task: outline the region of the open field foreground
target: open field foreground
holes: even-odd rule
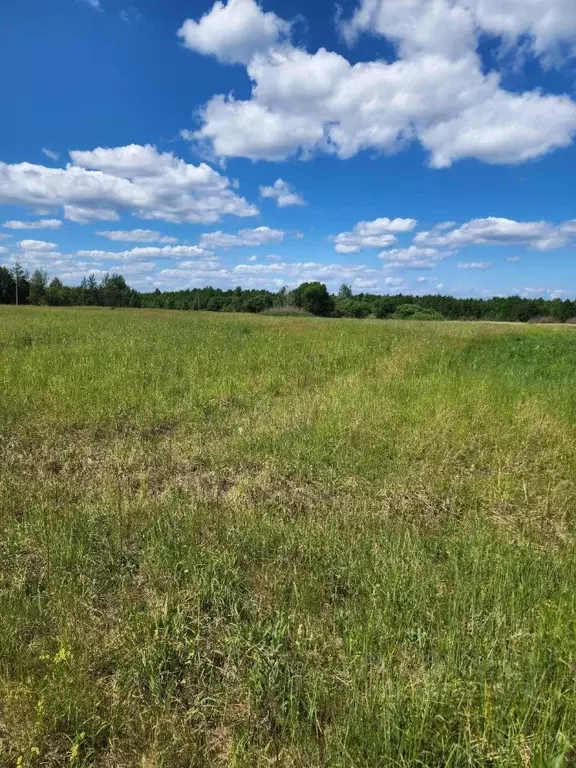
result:
[[[280,318],[155,311],[0,308],[0,766],[188,767],[193,766],[522,766],[573,767],[576,742],[576,337],[574,328]]]

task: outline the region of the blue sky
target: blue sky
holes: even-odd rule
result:
[[[476,296],[508,294],[576,297],[576,87],[576,0],[314,0],[256,0],[190,1],[135,0],[21,0],[1,6],[0,23],[4,115],[0,125],[0,262],[42,269],[74,285],[89,272],[121,271],[133,287],[171,289],[204,285],[276,288],[318,278],[334,290],[345,280],[358,292],[434,292]]]

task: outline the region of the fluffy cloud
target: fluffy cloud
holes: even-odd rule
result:
[[[528,222],[520,222],[505,218],[490,217],[482,219],[474,219],[456,228],[443,233],[436,230],[417,233],[413,240],[416,245],[455,249],[471,245],[523,245],[538,251],[545,251],[560,247],[567,243],[571,234],[570,229],[570,222],[559,226],[555,226],[546,221]]]
[[[94,221],[116,221],[120,219],[119,215],[115,210],[92,206],[94,207],[70,205],[63,205],[64,216],[67,220],[81,224],[85,224]]]
[[[361,265],[324,264],[315,262],[279,262],[270,264],[244,264],[236,265],[232,271],[235,275],[242,274],[281,274],[298,282],[321,280],[334,280],[351,279],[368,275],[373,275],[377,271]]]
[[[407,56],[423,51],[434,51],[456,58],[476,45],[476,39],[479,32],[500,38],[508,46],[521,42],[528,45],[536,55],[554,56],[563,45],[576,46],[576,20],[572,0],[361,0],[360,5],[349,22],[343,25],[344,34],[351,43],[359,32],[368,32],[386,37],[397,45],[401,54]]]
[[[474,12],[476,21],[486,33],[503,37],[504,41],[515,42],[526,36],[535,54],[554,58],[562,45],[572,46],[573,54],[576,49],[576,17],[572,0],[516,0],[476,0],[471,5]]]
[[[538,49],[543,48],[547,23],[549,44],[560,42],[559,29],[563,26],[562,39],[570,40],[576,15],[567,8],[574,0],[476,0],[365,0],[345,28],[349,38],[364,30],[383,35],[396,44],[398,58],[391,63],[382,59],[352,64],[343,56],[323,49],[311,54],[286,42],[278,45],[275,34],[259,38],[259,46],[248,45],[234,59],[245,63],[252,86],[251,98],[244,100],[218,94],[201,111],[201,128],[188,136],[207,145],[219,156],[274,160],[326,151],[347,159],[365,148],[392,153],[417,140],[430,152],[430,165],[443,168],[466,156],[492,163],[520,163],[556,148],[569,146],[576,133],[576,104],[569,96],[545,95],[538,91],[519,93],[504,90],[498,72],[485,72],[479,53],[479,19],[489,33],[495,27],[506,40],[529,34]],[[254,15],[255,28],[261,27],[266,17],[251,0],[244,0]],[[220,2],[198,24],[231,8],[231,1],[225,8]],[[570,20],[560,24],[562,7]],[[206,52],[216,53],[220,48],[213,44]]]
[[[89,272],[95,273],[97,277],[102,277],[106,274],[115,273],[121,273],[123,276],[133,278],[140,278],[147,274],[154,272],[157,268],[156,262],[137,262],[130,264],[123,263],[110,265],[104,269],[97,270],[89,269]],[[78,262],[73,265],[86,275],[86,268],[90,266],[89,264],[79,263]]]
[[[457,269],[473,269],[482,270],[487,269],[493,265],[489,262],[461,262],[457,264]]]
[[[53,243],[44,241],[29,239],[19,241],[18,246],[24,251],[52,251],[56,250],[58,246]]]
[[[144,229],[135,229],[133,230],[116,230],[112,231],[108,230],[102,231],[98,231],[97,234],[113,241],[128,242],[157,242],[171,244],[178,242],[178,238],[171,236],[166,236],[156,231]]]
[[[167,287],[180,287],[192,284],[207,283],[226,286],[242,284],[247,287],[261,287],[276,290],[283,285],[296,286],[302,282],[318,280],[326,282],[332,290],[336,290],[343,280],[350,281],[357,287],[372,287],[378,283],[375,279],[376,271],[363,265],[324,264],[316,262],[275,262],[268,264],[246,263],[230,267],[223,265],[217,258],[211,261],[203,260],[180,263],[178,267],[161,270],[158,274],[158,284]]]
[[[76,256],[80,258],[91,260],[116,260],[126,262],[143,260],[153,258],[169,259],[192,258],[205,258],[213,256],[212,252],[206,250],[198,246],[181,245],[177,246],[150,246],[136,247],[126,251],[81,250],[77,251]]]
[[[234,247],[253,247],[263,245],[269,243],[275,243],[282,242],[286,234],[284,231],[264,226],[253,229],[244,229],[235,234],[227,233],[220,231],[202,234],[199,243],[200,247],[207,249],[212,249],[219,248],[226,249]]]
[[[470,14],[456,3],[445,0],[388,0],[384,2],[377,0],[362,0],[351,20],[342,24],[342,30],[349,43],[354,43],[359,32],[368,32],[386,37],[397,45],[400,54],[405,58],[423,51],[438,53],[455,59],[466,53],[474,43],[474,26]]]
[[[284,262],[273,264],[238,264],[231,270],[236,274],[256,274],[263,273],[268,274],[281,272],[286,273],[290,266]]]
[[[198,131],[187,134],[189,138],[206,145],[221,157],[246,157],[253,160],[281,161],[286,159],[299,150],[308,155],[316,148],[324,144],[324,125],[319,121],[300,113],[295,109],[291,112],[278,112],[255,101],[236,101],[232,97],[216,96],[201,110],[202,128]]]
[[[58,219],[41,219],[34,221],[8,221],[4,222],[3,227],[10,229],[29,230],[48,229],[58,229],[62,226],[62,221]]]
[[[204,163],[198,166],[191,165],[167,152],[161,153],[152,145],[131,145],[114,148],[99,148],[89,151],[72,150],[69,155],[77,166],[106,173],[114,176],[135,179],[155,179],[159,182],[167,182],[171,180],[184,188],[191,184],[196,187],[212,188],[226,186],[226,182],[214,170]]]
[[[428,268],[435,266],[438,261],[446,255],[434,248],[426,247],[420,247],[412,245],[406,248],[388,250],[379,254],[378,258],[386,261],[388,267]]]
[[[515,293],[519,293],[526,298],[537,298],[546,297],[550,299],[561,299],[565,298],[569,295],[568,292],[562,289],[556,289],[527,287],[519,291],[515,291]]]
[[[248,63],[254,54],[268,49],[282,37],[289,33],[290,25],[271,12],[264,13],[254,0],[228,0],[228,2],[218,2],[198,21],[187,19],[178,32],[185,46],[204,55],[213,55],[221,61],[229,63]]]
[[[305,201],[294,189],[290,184],[279,178],[275,182],[272,186],[264,186],[260,187],[260,195],[264,198],[269,198],[276,199],[277,204],[280,208],[284,207],[305,205]]]
[[[413,230],[417,222],[413,219],[399,219],[380,218],[372,221],[360,221],[351,232],[343,232],[331,238],[335,243],[335,250],[341,254],[347,254],[358,253],[361,249],[374,248],[385,248],[397,243],[396,233],[405,233]]]
[[[513,96],[503,91],[498,91],[486,102],[471,106],[464,112],[422,130],[421,141],[432,154],[432,165],[437,168],[449,167],[456,160],[471,156],[488,163],[519,163],[536,158],[547,153],[552,148],[570,146],[576,131],[576,104],[568,97],[544,97],[538,92],[532,92],[519,96]],[[547,116],[546,109],[552,109],[555,114]]]
[[[72,162],[64,168],[53,168],[27,163],[12,164],[0,163],[0,203],[55,207],[61,206],[67,219],[81,223],[94,220],[110,221],[117,219],[119,211],[128,212],[142,219],[209,224],[217,223],[225,214],[244,217],[257,215],[258,209],[236,194],[230,181],[203,162],[197,166],[190,164],[168,152],[160,153],[153,145],[131,145],[112,149],[98,148],[92,151],[71,151]]]
[[[157,276],[148,280],[149,290],[157,287],[163,290],[177,290],[192,286],[197,286],[209,284],[216,287],[230,288],[238,285],[238,276],[225,269],[196,270],[176,269],[162,269]],[[287,283],[279,278],[275,279],[271,276],[244,276],[241,281],[244,288],[277,290]]]

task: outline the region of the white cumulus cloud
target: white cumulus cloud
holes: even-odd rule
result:
[[[491,163],[520,163],[571,144],[576,134],[576,103],[570,95],[546,94],[536,90],[519,93],[504,89],[499,72],[485,70],[479,52],[481,31],[494,34],[495,28],[506,42],[529,37],[535,52],[576,40],[576,14],[571,0],[409,0],[364,0],[344,29],[350,40],[361,31],[382,35],[395,44],[398,58],[392,62],[382,59],[350,63],[344,56],[321,48],[312,54],[285,41],[279,44],[276,33],[258,36],[258,45],[247,45],[237,55],[233,44],[228,55],[218,42],[228,27],[210,35],[210,45],[193,44],[193,48],[244,63],[252,85],[249,99],[238,99],[231,95],[215,95],[200,112],[201,127],[187,136],[206,145],[218,156],[278,160],[324,152],[346,159],[368,148],[392,154],[417,141],[430,152],[430,165],[441,168],[467,156]],[[252,0],[243,0],[233,5],[250,7],[254,29],[261,29],[267,17]],[[206,18],[217,19],[232,6],[219,3],[198,23],[192,22],[195,35]]]
[[[359,288],[364,280],[366,286],[376,284],[375,275],[377,271],[362,265],[323,264],[318,262],[294,262],[278,261],[268,264],[247,263],[229,267],[222,264],[217,258],[211,261],[202,260],[181,263],[175,268],[165,268],[158,273],[155,283],[164,288],[175,288],[189,285],[208,284],[225,287],[235,286],[240,283],[247,288],[265,288],[276,290],[284,285],[295,287],[302,282],[319,280],[326,282],[332,291],[336,291],[343,280],[350,281]]]
[[[290,184],[279,178],[270,186],[260,186],[260,195],[264,198],[271,198],[276,200],[278,207],[300,206],[306,204],[301,195],[298,194]]]
[[[361,289],[368,288],[372,288],[377,287],[378,281],[374,279],[357,278],[358,277],[353,280],[354,287]]]
[[[349,254],[356,253],[363,249],[374,248],[386,248],[397,243],[396,234],[409,232],[413,230],[417,223],[415,219],[408,219],[397,218],[392,220],[386,217],[370,221],[362,221],[357,224],[352,231],[343,232],[331,238],[335,244],[335,250],[341,254]]]
[[[73,162],[62,168],[50,168],[29,163],[8,164],[0,162],[0,204],[62,207],[65,218],[80,223],[96,220],[109,221],[118,219],[120,212],[128,212],[139,218],[179,223],[214,224],[226,215],[249,217],[258,214],[258,209],[236,193],[231,181],[204,163],[197,166],[190,164],[168,152],[161,153],[152,145],[130,145],[116,148],[100,148],[90,151],[72,151],[70,155]]]
[[[244,229],[235,234],[219,231],[201,234],[199,244],[202,248],[211,249],[221,248],[226,249],[236,247],[253,247],[263,245],[269,243],[277,243],[283,241],[286,234],[284,231],[263,226],[252,229]]]
[[[413,245],[408,246],[410,247],[393,249],[381,252],[378,257],[387,262],[387,267],[430,268],[435,266],[438,261],[443,258],[446,254],[441,252],[434,248],[428,247],[420,247]]]
[[[255,0],[229,0],[225,2],[218,2],[198,21],[187,19],[178,32],[185,46],[202,54],[213,55],[221,61],[229,63],[248,63],[256,52],[266,50],[289,33],[290,25],[271,12],[263,12]]]
[[[576,42],[576,17],[572,0],[362,0],[351,19],[343,24],[343,32],[351,43],[361,31],[383,36],[395,43],[402,55],[412,55],[422,51],[434,51],[456,58],[475,46],[480,33],[498,37],[504,45],[527,44],[536,55],[553,56],[565,45],[575,48]]]
[[[505,218],[490,217],[482,219],[474,219],[454,229],[443,232],[435,230],[417,233],[413,240],[416,245],[455,249],[471,245],[523,245],[536,250],[545,251],[560,247],[567,243],[570,236],[569,223],[557,226],[545,221],[536,221],[520,222]]]
[[[185,258],[202,258],[214,256],[212,253],[198,246],[181,245],[175,246],[170,246],[140,246],[124,251],[84,250],[77,251],[76,256],[83,259],[104,261],[105,260],[132,261],[146,260],[152,258],[172,258],[176,259]]]
[[[21,230],[59,229],[62,225],[62,221],[58,219],[39,219],[41,220],[27,221],[21,221],[13,220],[4,222],[3,226],[8,229]]]
[[[113,241],[128,242],[157,242],[171,244],[178,242],[178,237],[163,235],[157,231],[145,229],[134,229],[132,230],[110,230],[98,231],[97,234]]]
[[[527,287],[519,291],[515,291],[515,293],[519,293],[526,298],[541,298],[546,297],[550,299],[562,299],[568,296],[568,292],[562,289],[554,289],[539,287]]]
[[[118,212],[112,209],[99,207],[97,202],[94,206],[63,205],[63,213],[65,218],[70,221],[81,224],[85,224],[94,221],[116,221],[120,219]]]
[[[19,248],[25,251],[52,251],[56,250],[58,246],[55,244],[50,242],[31,239],[25,239],[18,243]]]

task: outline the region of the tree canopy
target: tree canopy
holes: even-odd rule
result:
[[[243,312],[258,313],[271,311],[289,314],[291,311],[327,317],[416,319],[479,320],[522,322],[538,322],[540,317],[563,323],[576,317],[576,301],[512,296],[483,299],[433,295],[414,296],[405,294],[383,295],[364,293],[354,294],[348,284],[343,284],[336,295],[330,295],[326,285],[320,282],[306,282],[295,288],[284,287],[276,292],[259,289],[244,289],[239,286],[227,290],[209,287],[169,291],[138,292],[129,286],[121,274],[105,275],[99,283],[93,274],[89,275],[77,286],[66,285],[56,276],[50,280],[44,271],[37,270],[30,276],[19,265],[12,267],[0,266],[0,304],[12,304],[16,303],[16,281],[18,285],[18,302],[56,306],[140,307],[221,312]]]
[[[322,316],[329,316],[334,308],[334,301],[327,289],[326,285],[319,282],[308,282],[300,285],[294,292],[295,305],[302,308],[313,315]]]

